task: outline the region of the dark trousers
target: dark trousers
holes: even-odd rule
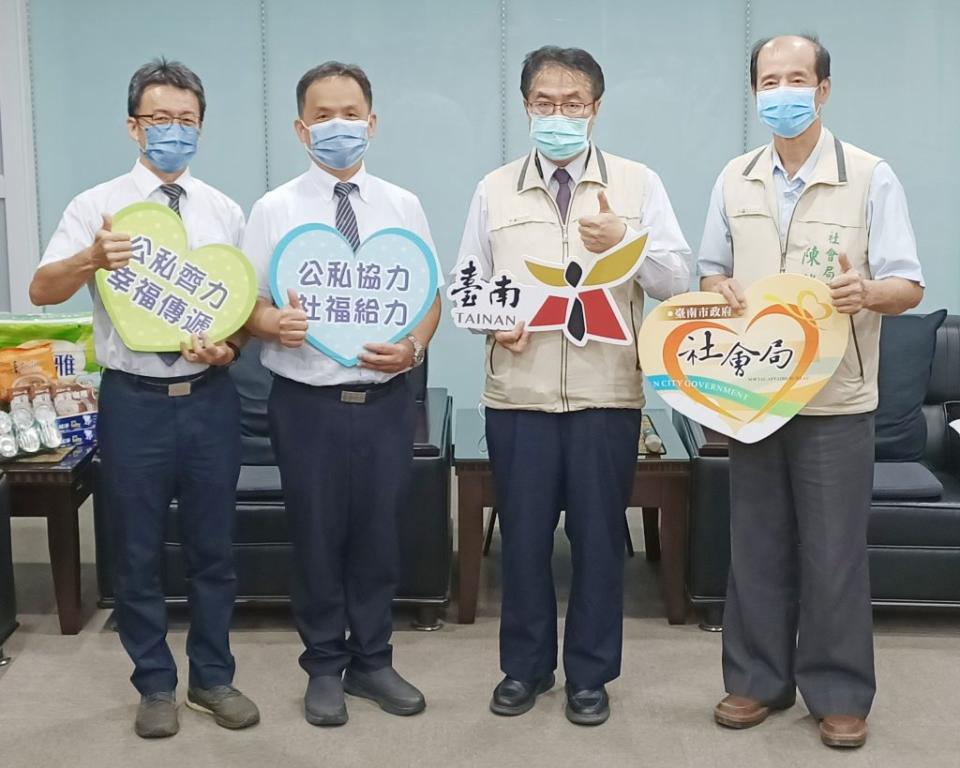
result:
[[[293,614],[305,648],[299,663],[310,676],[340,674],[348,664],[363,672],[391,665],[392,601],[398,585],[400,568],[397,517],[412,475],[415,408],[414,398],[403,376],[393,379],[377,397],[364,404],[343,402],[327,388],[312,387],[276,375],[268,402],[271,436],[280,471],[294,554]]]
[[[187,396],[170,397],[165,390],[118,371],[105,371],[100,395],[98,439],[104,477],[103,490],[116,527],[116,617],[120,638],[135,667],[131,680],[141,694],[175,690],[177,683],[176,665],[166,641],[167,619],[161,579],[165,525],[171,499],[178,498],[179,521],[190,584],[191,624],[187,639],[190,685],[203,688],[231,684],[236,667],[227,639],[236,592],[232,548],[236,486],[240,465],[240,409],[238,395],[227,372],[214,371]]]
[[[731,557],[723,629],[723,668],[726,691],[782,707],[793,702],[798,687],[812,715],[818,719],[833,713],[867,717],[875,692],[871,604],[866,535],[873,480],[874,423],[873,414],[815,417],[797,416],[774,434],[753,445],[730,441],[731,509]]]
[[[573,576],[566,618],[563,657],[566,679],[578,688],[595,688],[619,676],[622,648],[624,520],[636,466],[641,414],[638,409],[594,409],[565,413],[554,413],[486,408],[486,433],[493,473],[502,541],[502,603],[500,633],[501,670],[509,677],[530,683],[557,668],[557,603],[551,567],[554,536],[561,509],[565,510],[565,531],[571,545]]]

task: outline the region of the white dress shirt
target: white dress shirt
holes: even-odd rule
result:
[[[272,302],[269,280],[269,267],[277,243],[295,227],[309,223],[320,223],[335,226],[337,202],[334,191],[338,179],[311,162],[310,168],[303,174],[269,192],[253,205],[245,233],[243,249],[257,272],[260,296]],[[424,240],[436,257],[436,252],[422,206],[414,194],[370,174],[363,167],[348,181],[359,188],[348,196],[356,218],[360,242],[383,228],[398,227],[410,230]],[[287,348],[276,341],[264,340],[260,359],[264,366],[281,376],[314,386],[385,382],[395,375],[358,367],[344,367],[306,342],[299,348]],[[442,283],[442,272],[437,264],[438,285]]]
[[[874,169],[869,188],[866,221],[868,233],[868,261],[873,279],[892,277],[905,278],[924,286],[923,278],[904,190],[889,164],[881,160]],[[713,187],[698,257],[698,272],[701,277],[733,274],[733,251],[723,195],[723,172]],[[787,173],[775,148],[772,152],[774,185],[778,206],[778,223],[780,238],[783,246],[795,207],[822,153],[826,133],[821,131],[820,139],[808,158],[791,179]]]
[[[69,258],[93,244],[96,232],[102,227],[102,214],[114,214],[125,207],[138,202],[149,201],[168,205],[169,199],[160,187],[164,182],[138,160],[131,171],[79,194],[69,203],[41,259],[40,267]],[[230,198],[191,175],[188,168],[174,181],[185,190],[178,204],[191,250],[213,243],[224,243],[240,247],[244,223],[243,210]],[[186,361],[182,357],[169,367],[154,353],[133,352],[123,343],[100,299],[95,280],[91,279],[88,284],[93,303],[93,325],[96,356],[102,366],[138,375],[165,378],[191,375],[202,371],[208,366]]]
[[[682,233],[662,182],[656,173],[647,168],[648,175],[646,193],[640,224],[641,230],[650,229],[644,258],[635,277],[649,296],[661,300],[690,290],[690,270],[688,262],[691,251]],[[458,261],[467,256],[477,256],[487,277],[493,273],[493,260],[487,225],[488,221],[487,193],[482,179],[473,196],[459,250]],[[557,166],[538,152],[539,159],[549,193],[556,199],[559,184],[553,176]],[[584,173],[588,153],[584,152],[565,167],[570,176],[571,194]],[[633,237],[637,234],[629,226],[624,239]],[[616,211],[622,216],[631,212]]]

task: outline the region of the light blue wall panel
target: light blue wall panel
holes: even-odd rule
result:
[[[512,3],[508,17],[508,102],[509,152],[511,157],[524,153],[529,148],[528,123],[519,88],[523,55],[544,44],[581,47],[591,52],[603,69],[606,88],[594,135],[600,148],[645,163],[662,177],[682,228],[693,249],[699,244],[710,189],[721,166],[742,147],[743,75],[744,45],[742,0],[686,1],[667,3],[639,3],[634,0],[603,0],[591,3],[555,2],[548,13],[540,3]]]
[[[960,164],[960,102],[955,97],[960,51],[953,43],[960,31],[960,4],[950,0],[849,0],[811,0],[803,4],[753,0],[747,15],[745,0],[676,0],[670,4],[621,0],[530,2],[495,0],[374,0],[338,4],[301,0],[171,0],[151,6],[120,0],[29,0],[41,235],[44,245],[69,199],[81,190],[127,170],[137,157],[124,129],[126,86],[135,68],[156,54],[184,60],[203,77],[210,106],[195,173],[234,197],[246,210],[268,185],[274,186],[302,172],[308,161],[293,132],[296,81],[307,68],[331,58],[360,63],[371,77],[380,127],[367,159],[370,171],[416,192],[424,204],[444,267],[452,267],[471,195],[479,177],[500,163],[502,141],[509,160],[528,150],[527,125],[518,88],[522,55],[543,44],[576,45],[592,51],[604,69],[608,85],[595,137],[604,149],[645,162],[662,176],[688,242],[697,249],[711,186],[723,164],[743,148],[745,45],[760,36],[799,30],[818,31],[834,56],[834,94],[824,116],[836,134],[888,159],[905,185],[929,286],[923,307],[960,310],[960,254],[950,224],[960,206],[960,191],[949,181]],[[432,351],[432,383],[450,387],[460,407],[476,403],[482,381],[481,339],[453,328],[446,318]],[[748,146],[768,140],[748,102]],[[500,103],[501,20],[505,25],[505,113]],[[89,305],[83,294],[71,306]]]
[[[264,190],[264,151],[260,49],[259,3],[254,0],[167,0],[159,6],[120,0],[31,0],[29,4],[41,239],[44,248],[69,200],[78,192],[130,170],[139,153],[126,134],[127,86],[136,68],[158,55],[181,60],[200,75],[207,97],[207,111],[201,146],[192,167],[193,173],[224,191],[246,208]],[[81,309],[90,307],[88,294],[83,290],[64,308]]]
[[[372,84],[379,129],[366,158],[368,171],[415,192],[422,200],[444,269],[453,267],[469,202],[478,179],[500,164],[499,55],[500,3],[492,0],[471,3],[428,0],[421,2],[368,2],[340,5],[334,34],[318,34],[312,3],[270,1],[267,14],[270,171],[272,186],[303,172],[310,162],[292,127],[296,114],[295,85],[307,69],[332,58],[362,65]],[[462,405],[477,402],[483,375],[482,339],[453,327],[446,316],[431,351],[431,384],[450,387]]]
[[[905,187],[927,285],[922,310],[946,307],[953,312],[960,310],[960,247],[954,228],[960,207],[960,189],[954,181],[960,165],[960,103],[957,76],[960,71],[960,50],[956,42],[960,27],[960,3],[950,0],[868,0],[840,3],[833,0],[811,0],[799,5],[775,0],[753,0],[753,40],[780,33],[817,32],[832,56],[832,95],[823,112],[825,125],[841,138],[887,159]],[[753,114],[750,120],[750,146],[769,141],[769,134]]]

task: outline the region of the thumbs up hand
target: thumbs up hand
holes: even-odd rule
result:
[[[845,253],[839,253],[839,259],[840,275],[829,284],[833,305],[838,312],[849,314],[855,314],[867,305],[867,297],[871,281],[865,279],[851,266],[848,258]]]
[[[594,253],[603,253],[618,244],[626,234],[626,224],[611,208],[606,196],[605,191],[601,190],[598,194],[599,211],[597,215],[579,217],[579,234],[586,249]]]
[[[88,250],[89,259],[94,270],[100,269],[115,270],[126,266],[132,256],[132,244],[129,234],[112,232],[112,215],[103,213],[101,227],[96,231],[94,241]]]
[[[289,305],[277,309],[276,327],[276,335],[283,346],[291,348],[297,348],[303,345],[306,337],[307,327],[307,316],[302,308],[299,295],[292,289],[288,289]]]

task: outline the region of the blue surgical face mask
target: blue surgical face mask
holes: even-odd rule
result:
[[[584,151],[588,147],[589,118],[571,118],[559,115],[531,116],[530,136],[537,150],[550,160],[562,161],[573,157]]]
[[[369,125],[367,120],[349,120],[335,118],[308,126],[304,123],[310,134],[311,145],[306,150],[317,162],[327,167],[339,170],[343,170],[351,167],[361,160],[369,145]]]
[[[757,92],[757,110],[759,119],[771,129],[775,134],[784,138],[793,138],[804,132],[818,117],[818,110],[815,104],[816,87],[796,87],[783,86]]]
[[[146,145],[142,150],[143,155],[162,173],[173,173],[183,170],[189,163],[196,153],[199,135],[199,128],[184,126],[177,123],[166,125],[145,126]]]

